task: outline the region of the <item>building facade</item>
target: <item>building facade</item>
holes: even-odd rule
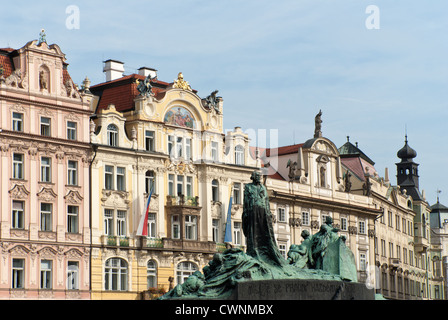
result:
[[[80,94],[69,75],[65,56],[57,45],[48,45],[43,39],[30,42],[20,49],[0,49],[0,145],[1,149],[0,216],[0,298],[43,299],[90,299],[90,245],[89,202],[90,198],[89,177],[90,146],[89,139],[90,101]]]
[[[225,248],[224,240],[230,196],[233,200],[231,208],[232,245],[244,246],[241,224],[243,187],[258,164],[249,154],[249,138],[239,127],[225,134],[222,126],[223,110],[223,100],[214,93],[206,98],[200,98],[180,74],[171,84],[156,79],[156,70],[142,67],[137,74],[123,75],[124,66],[120,61],[108,60],[105,64],[106,82],[90,87],[96,112],[91,123],[90,132],[94,155],[92,166],[92,299],[136,299],[147,298],[169,290],[208,263],[216,251]],[[141,217],[145,212],[150,194],[146,236],[137,233]]]

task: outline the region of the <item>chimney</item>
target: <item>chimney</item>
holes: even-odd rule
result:
[[[157,76],[157,70],[152,68],[144,67],[142,67],[138,69],[138,74],[147,77],[149,74],[151,77],[152,78],[156,78]]]
[[[106,74],[106,81],[110,81],[118,79],[122,77],[123,77],[124,69],[124,63],[120,61],[116,60],[109,59],[109,60],[104,61],[104,66],[103,70]]]

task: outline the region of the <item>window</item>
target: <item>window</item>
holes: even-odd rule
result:
[[[173,215],[171,218],[171,225],[172,229],[171,231],[171,235],[173,239],[180,239],[180,226],[179,215]]]
[[[121,191],[125,191],[126,190],[125,177],[125,168],[123,167],[117,167],[117,174],[116,179],[117,183],[116,184],[117,190]]]
[[[233,227],[233,240],[235,245],[242,245],[241,238],[242,240],[242,229],[241,222],[234,222]]]
[[[393,243],[389,242],[389,257],[392,258],[394,257]]]
[[[195,272],[199,270],[198,269],[197,265],[191,262],[183,262],[178,264],[176,269],[177,281],[178,284],[182,284],[187,278]]]
[[[13,179],[24,179],[24,155],[22,154],[14,153],[13,156],[13,173],[12,175]]]
[[[40,277],[41,275],[40,282],[40,288],[43,289],[51,289],[52,287],[52,261],[48,260],[41,260],[41,266]]]
[[[68,121],[67,124],[67,139],[70,140],[76,140],[77,138],[77,124],[76,122]]]
[[[148,195],[151,191],[151,189],[154,193],[155,187],[155,176],[154,171],[146,171],[145,176],[145,191]]]
[[[22,201],[13,201],[12,204],[12,228],[17,229],[24,229],[24,202]]]
[[[186,138],[185,141],[185,160],[192,160],[192,153],[191,140],[190,138]]]
[[[347,218],[343,217],[342,217],[340,219],[341,226],[341,230],[343,231],[347,231]]]
[[[391,227],[393,226],[393,215],[391,211],[389,211],[388,214],[388,226]]]
[[[176,142],[176,158],[182,158],[183,156],[183,138],[181,137],[177,137]]]
[[[243,165],[245,164],[244,157],[244,147],[240,145],[237,145],[235,148],[235,164],[239,165]]]
[[[367,271],[367,261],[366,254],[364,253],[360,253],[359,258],[359,269],[360,267],[359,271]]]
[[[43,231],[52,231],[52,204],[46,203],[41,203],[40,208],[40,230]]]
[[[15,131],[23,131],[23,114],[21,113],[13,112],[12,117],[12,130]]]
[[[310,225],[310,219],[309,212],[305,212],[307,211],[303,212],[302,213],[302,225],[306,225],[306,226]]]
[[[174,136],[169,135],[168,138],[168,152],[169,156],[173,158],[174,157],[176,156],[173,153],[172,155],[174,143]]]
[[[11,284],[13,289],[20,289],[24,288],[24,273],[25,263],[24,259],[12,259],[12,284]]]
[[[241,183],[234,183],[233,190],[233,200],[234,204],[241,204]]]
[[[124,210],[117,210],[117,236],[121,237],[125,237],[126,235],[126,213],[128,213]]]
[[[67,213],[67,232],[70,233],[77,233],[78,231],[78,207],[76,206],[68,206]]]
[[[280,244],[278,245],[280,254],[286,259],[287,259],[287,252],[286,245],[284,244]]]
[[[170,196],[174,196],[174,176],[173,174],[169,174],[168,177],[168,193]]]
[[[114,235],[113,230],[113,220],[114,210],[112,209],[104,209],[104,234],[108,236],[112,236]]]
[[[107,128],[107,144],[110,146],[118,146],[118,128],[113,124],[109,124]]]
[[[212,161],[218,161],[218,143],[213,141],[211,143],[211,155]]]
[[[41,117],[41,135],[44,136],[51,136],[51,118],[43,117]]]
[[[186,215],[185,218],[185,239],[190,240],[197,240],[197,217],[192,215]]]
[[[77,161],[68,160],[68,179],[67,184],[70,185],[76,185],[78,184],[78,180],[77,169],[78,165]]]
[[[154,136],[155,132],[154,131],[150,131],[146,130],[145,133],[145,150],[148,151],[155,151],[155,141]]]
[[[285,208],[278,208],[277,213],[278,211],[278,217],[277,217],[279,222],[286,222],[286,213]]]
[[[106,261],[105,266],[105,290],[116,291],[123,291],[127,290],[128,272],[127,263],[125,260],[118,258],[111,258]]]
[[[213,219],[212,222],[212,241],[215,242],[219,242],[219,228],[220,220],[218,219]]]
[[[105,168],[105,189],[109,190],[113,190],[114,188],[113,182],[114,178],[114,167],[112,166],[106,165]]]
[[[384,239],[382,239],[381,242],[381,255],[384,257],[386,257],[386,243]]]
[[[212,181],[212,201],[216,201],[215,202],[219,201],[219,184],[217,180],[215,179],[213,180]]]
[[[150,238],[155,238],[156,236],[156,214],[154,213],[148,213],[148,233],[147,237]]]
[[[68,261],[67,270],[67,289],[70,290],[78,290],[79,288],[78,282],[79,274],[79,263],[75,261]]]
[[[47,157],[41,157],[41,182],[51,182],[51,158]]]
[[[179,175],[177,177],[177,195],[179,196],[184,194],[183,191],[183,189],[184,177]]]
[[[153,288],[157,287],[157,271],[156,262],[153,260],[149,260],[147,264],[147,284],[148,288]]]
[[[186,193],[187,197],[192,197],[193,195],[193,178],[191,176],[187,176],[186,179]]]
[[[362,234],[366,234],[365,222],[364,220],[360,220],[358,223],[359,227],[359,233]]]
[[[398,214],[394,217],[396,218],[395,221],[396,219],[395,223],[395,227],[397,231],[400,231],[400,216]]]

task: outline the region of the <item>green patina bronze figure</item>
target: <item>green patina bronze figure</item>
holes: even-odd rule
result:
[[[338,229],[333,227],[333,221],[331,217],[327,217],[326,221],[321,226],[319,231],[311,237],[308,230],[302,231],[303,242],[299,245],[291,245],[288,255],[288,260],[284,258],[278,249],[273,229],[268,195],[266,187],[260,181],[260,174],[257,170],[251,174],[252,183],[246,185],[244,191],[244,201],[242,218],[243,232],[246,238],[246,252],[237,248],[230,248],[221,253],[215,253],[214,257],[203,269],[203,273],[197,271],[186,280],[183,284],[179,284],[159,299],[225,299],[230,297],[238,282],[249,281],[280,279],[305,279],[351,281],[357,281],[357,274],[353,254],[345,244],[345,238],[337,236]]]

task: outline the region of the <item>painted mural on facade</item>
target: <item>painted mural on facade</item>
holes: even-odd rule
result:
[[[193,117],[190,112],[186,109],[182,107],[173,107],[167,112],[163,121],[167,124],[184,127],[190,128],[194,128],[195,126],[195,122]]]

